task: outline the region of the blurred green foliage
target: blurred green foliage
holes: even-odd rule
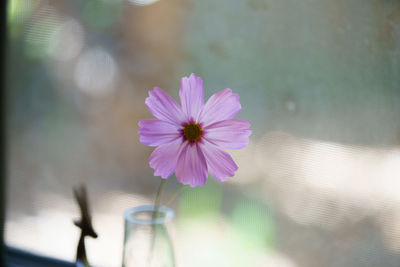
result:
[[[59,23],[51,19],[44,18],[39,20],[30,26],[27,32],[25,43],[25,54],[29,57],[35,59],[41,59],[46,57],[50,55],[54,48],[55,43],[57,40],[57,31],[59,27]]]
[[[23,1],[19,0],[8,0],[7,12],[8,36],[12,39],[16,38],[22,34],[23,32],[24,23],[28,20],[38,5],[38,1],[27,0]]]
[[[213,220],[217,218],[220,213],[221,202],[222,198],[223,188],[221,184],[210,177],[207,181],[206,185],[202,187],[191,188],[185,191],[181,196],[179,209],[180,215],[183,219],[187,218],[200,217],[204,219],[209,219]]]
[[[113,26],[117,22],[121,15],[122,9],[123,1],[119,0],[112,1],[104,0],[90,0],[84,1],[83,8],[83,18],[89,26],[94,29],[101,30],[106,30]]]
[[[232,213],[232,225],[242,246],[252,249],[261,248],[274,248],[276,241],[276,234],[272,210],[261,202],[247,198],[242,198],[237,201]]]

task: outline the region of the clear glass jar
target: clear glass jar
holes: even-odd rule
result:
[[[155,205],[144,205],[131,208],[124,212],[125,227],[122,266],[125,267],[175,267],[175,258],[172,244],[166,225],[166,223],[174,217],[174,211],[170,208],[163,206],[159,207],[157,214],[154,213],[155,209]]]

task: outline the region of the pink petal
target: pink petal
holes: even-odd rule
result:
[[[231,119],[241,110],[241,106],[239,101],[239,97],[237,94],[233,94],[231,89],[224,89],[224,90],[213,95],[212,95],[204,106],[200,114],[199,119],[200,122],[207,126],[208,125],[218,121],[226,120]]]
[[[181,86],[179,94],[183,111],[186,115],[188,120],[192,120],[197,121],[200,112],[204,104],[204,93],[203,82],[201,78],[196,76],[193,72],[188,79],[188,77],[183,77],[181,81]]]
[[[181,153],[179,157],[175,172],[177,178],[180,183],[184,184],[188,184],[192,187],[198,186],[203,186],[205,183],[208,175],[207,170],[207,165],[204,156],[197,143],[194,144],[186,142],[186,144]]]
[[[185,117],[180,106],[176,102],[173,98],[169,96],[166,92],[156,86],[152,91],[149,91],[149,97],[146,98],[145,102],[147,106],[151,112],[156,118],[173,123],[180,125],[185,121]]]
[[[251,134],[250,125],[248,121],[237,119],[231,119],[217,122],[210,125],[204,128],[204,138],[210,142],[222,148],[231,149],[239,149],[243,148],[247,146],[249,142],[249,137]]]
[[[150,167],[154,168],[154,176],[160,176],[165,179],[172,175],[174,172],[176,167],[179,154],[182,148],[183,143],[181,139],[177,139],[177,140],[157,147],[153,152],[150,157],[149,162]]]
[[[214,178],[221,182],[226,181],[230,177],[234,176],[234,174],[238,167],[233,160],[229,154],[211,143],[205,141],[201,145],[201,149],[203,152],[206,159],[208,171]]]
[[[142,128],[137,131],[140,135],[140,142],[146,145],[152,146],[156,146],[171,142],[176,139],[181,137],[180,129],[181,127],[175,124],[174,124],[156,119],[147,119],[141,120],[138,124]]]

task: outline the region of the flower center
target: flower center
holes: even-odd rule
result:
[[[185,124],[183,128],[183,134],[184,138],[190,142],[195,142],[201,139],[202,135],[202,129],[200,125],[199,125],[195,122],[190,122],[186,124]]]

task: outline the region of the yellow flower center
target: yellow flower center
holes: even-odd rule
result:
[[[201,139],[202,135],[202,129],[200,125],[199,125],[195,122],[190,122],[186,124],[185,124],[183,128],[183,134],[184,138],[190,142],[195,142]]]

